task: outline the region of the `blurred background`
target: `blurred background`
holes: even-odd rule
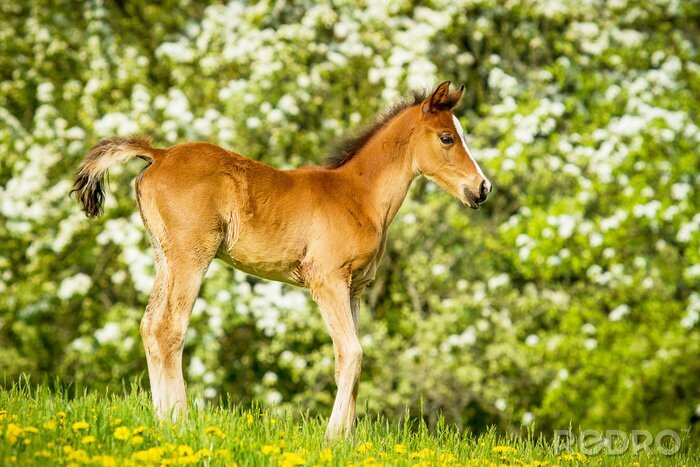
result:
[[[283,169],[321,162],[329,144],[415,88],[431,88],[447,78],[468,88],[458,114],[471,147],[495,187],[489,201],[475,213],[426,180],[417,180],[390,231],[390,241],[376,280],[367,292],[360,319],[364,357],[359,412],[401,417],[407,407],[433,425],[441,413],[449,422],[480,431],[493,424],[514,433],[526,426],[550,434],[552,429],[699,429],[700,409],[700,173],[698,113],[700,109],[700,3],[675,0],[555,1],[512,0],[386,1],[315,3],[306,1],[216,2],[169,0],[162,2],[37,0],[0,2],[0,370],[5,388],[27,372],[35,383],[60,377],[62,385],[119,392],[132,382],[148,387],[138,326],[153,282],[153,258],[136,207],[132,181],[144,164],[139,160],[112,170],[104,217],[88,222],[68,194],[73,176],[87,149],[103,136],[147,133],[162,147],[189,140],[207,140]],[[332,346],[319,314],[305,291],[253,278],[214,262],[192,314],[185,350],[185,372],[189,390],[201,400],[216,403],[228,393],[235,403],[259,402],[328,413],[334,394]]]

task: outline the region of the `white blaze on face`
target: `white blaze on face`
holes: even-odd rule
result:
[[[474,164],[479,175],[486,181],[488,181],[487,177],[485,176],[480,167],[472,155],[466,143],[466,139],[465,138],[463,129],[460,122],[457,117],[453,114],[453,120],[455,128],[458,133],[465,151],[468,156]]]

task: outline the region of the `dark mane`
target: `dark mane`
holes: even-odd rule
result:
[[[420,104],[426,99],[427,95],[425,91],[413,91],[410,98],[398,102],[384,112],[372,122],[360,128],[343,137],[332,145],[328,152],[323,165],[329,168],[337,168],[343,165],[351,159],[357,152],[361,148],[382,128],[392,119],[407,108]]]

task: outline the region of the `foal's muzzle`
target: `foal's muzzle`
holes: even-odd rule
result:
[[[487,198],[492,189],[491,183],[487,180],[482,180],[479,185],[478,194],[473,193],[466,186],[463,190],[464,198],[464,204],[468,205],[472,209],[478,210],[480,206]]]

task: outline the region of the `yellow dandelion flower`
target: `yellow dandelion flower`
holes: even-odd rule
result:
[[[431,457],[434,453],[434,451],[428,448],[425,448],[417,452],[412,452],[411,454],[411,458],[426,458]]]
[[[138,451],[134,452],[131,457],[132,460],[138,463],[160,463],[165,450],[161,447],[155,447],[146,450]]]
[[[142,433],[147,430],[147,427],[142,425],[135,428],[132,433],[135,435],[141,434]]]
[[[254,421],[254,417],[249,413],[247,413],[246,416],[246,420],[248,425],[252,425]]]
[[[133,445],[139,445],[144,442],[144,438],[141,436],[138,435],[131,438],[130,443]]]
[[[81,439],[81,443],[84,444],[90,444],[94,443],[96,439],[95,436],[89,435],[91,436],[86,436]]]
[[[578,461],[585,461],[587,460],[587,456],[577,451],[573,453]],[[25,429],[26,431],[26,426]]]
[[[51,452],[47,450],[43,449],[45,450],[41,450],[35,453],[35,457],[48,458],[52,457],[51,456]]]
[[[115,419],[111,421],[111,425],[114,426],[120,425],[122,422],[122,418],[115,418]]]
[[[304,465],[306,462],[304,458],[300,454],[292,452],[285,452],[282,456],[280,464],[283,467],[291,467],[300,465]]]
[[[223,458],[227,458],[231,455],[229,450],[225,449],[218,449],[214,452],[214,456]]]
[[[393,448],[393,451],[398,454],[404,454],[406,453],[406,449],[405,445],[401,444],[395,444]]]
[[[130,437],[131,433],[129,428],[124,426],[120,426],[115,429],[113,437],[114,436],[115,439],[122,440],[126,440]]]
[[[560,457],[564,460],[568,461],[572,461],[574,460],[574,456],[571,454],[564,454]]]
[[[279,446],[271,445],[263,445],[261,448],[261,452],[266,455],[276,454],[280,453],[280,448]]]
[[[379,458],[382,459],[386,459],[390,457],[390,455],[388,453],[384,452],[380,452],[379,454]]]
[[[455,456],[451,453],[447,452],[442,454],[438,457],[439,462],[446,463],[455,462],[456,460]]]
[[[13,423],[9,423],[7,427],[5,434],[5,438],[12,444],[16,443],[19,437],[23,435],[24,431],[21,426],[17,425]]]
[[[73,422],[72,427],[73,431],[77,431],[84,430],[88,429],[90,427],[89,423],[88,423],[84,421],[79,421],[74,423]]]
[[[60,411],[55,415],[61,420],[65,420],[65,419],[67,415],[65,412],[61,411]]]
[[[334,458],[333,457],[332,451],[328,448],[324,448],[320,453],[320,459],[323,461],[330,461]]]
[[[194,449],[187,445],[179,445],[177,448],[177,454],[181,457],[189,457],[194,455]]]
[[[365,466],[372,466],[377,465],[377,461],[375,457],[368,457],[368,458],[364,460],[362,465]]]
[[[200,449],[194,454],[195,456],[200,458],[205,457],[207,458],[212,457],[212,453],[207,448],[204,448]]]
[[[3,410],[5,409],[1,410],[0,411],[0,421],[4,420],[6,418],[7,414],[7,410]]]
[[[358,446],[357,451],[362,454],[366,453],[370,451],[374,448],[374,444],[371,442],[366,442],[362,443]]]
[[[28,446],[29,445],[31,444],[31,440],[29,439],[24,439],[23,441],[24,445]]]
[[[89,462],[90,458],[87,453],[87,452],[81,449],[76,450],[71,448],[68,452],[64,449],[66,452],[66,456],[68,460],[72,460],[84,464]]]
[[[98,455],[92,457],[91,462],[99,465],[103,467],[116,467],[117,465],[116,459],[114,457],[107,455]]]
[[[514,448],[510,446],[496,446],[492,448],[492,451],[501,454],[514,453],[518,451]]]
[[[33,426],[24,426],[23,428],[25,432],[33,434],[37,434],[39,433],[39,429]]]
[[[56,422],[53,420],[49,420],[43,423],[43,428],[48,430],[51,431],[55,431],[57,426]]]
[[[204,431],[206,435],[209,435],[214,436],[220,439],[224,439],[225,435],[221,429],[215,426],[209,426],[211,427],[207,427]]]
[[[170,453],[174,452],[177,448],[177,446],[171,443],[166,443],[162,445],[165,452],[169,452]]]

